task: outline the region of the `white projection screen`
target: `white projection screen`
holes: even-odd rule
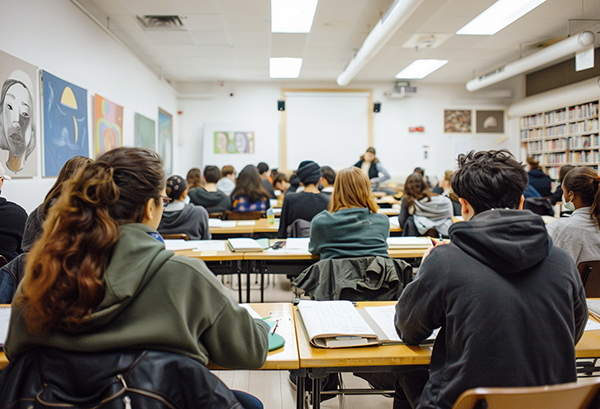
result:
[[[285,92],[285,109],[286,121],[285,126],[286,168],[294,171],[303,160],[314,160],[322,166],[326,165],[338,170],[353,165],[365,151],[369,144],[372,125],[372,97],[370,92],[360,92]]]

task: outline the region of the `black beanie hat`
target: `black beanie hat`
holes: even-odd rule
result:
[[[316,162],[312,161],[304,161],[300,163],[300,164],[296,173],[300,181],[306,186],[312,184],[317,184],[321,177],[321,168]]]

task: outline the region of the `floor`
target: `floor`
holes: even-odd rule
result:
[[[232,371],[213,371],[228,387],[248,392],[259,398],[263,403],[265,409],[295,409],[295,393],[288,381],[289,371]],[[392,399],[379,395],[345,396],[341,406],[338,398],[331,399],[322,403],[321,408],[326,409],[342,408],[347,409],[392,409]],[[285,276],[276,276],[272,275],[265,291],[265,302],[291,302],[293,297],[289,281]],[[356,388],[368,387],[367,382],[350,374],[343,374],[345,387]],[[237,300],[237,279],[230,281],[228,277],[223,277],[223,282],[230,290],[233,297]],[[260,298],[259,285],[251,282],[251,301],[258,302]]]

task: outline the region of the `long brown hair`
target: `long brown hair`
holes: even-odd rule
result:
[[[199,168],[193,168],[188,171],[186,178],[186,181],[189,188],[201,187],[202,185],[202,181],[201,172]]]
[[[570,191],[577,193],[583,205],[590,206],[590,215],[600,228],[600,191],[599,187],[600,181],[600,177],[593,169],[586,167],[578,167],[568,172],[563,181],[563,191],[565,194]]]
[[[369,179],[358,167],[349,167],[341,170],[336,177],[330,205],[330,212],[332,213],[341,209],[354,208],[368,208],[373,213],[377,213],[379,207],[376,203],[372,193]]]
[[[165,187],[165,176],[160,158],[153,150],[121,147],[109,151],[87,165],[67,181],[59,198],[49,210],[42,237],[34,244],[28,257],[22,287],[23,294],[15,299],[16,305],[28,303],[23,315],[31,333],[49,332],[60,326],[73,329],[78,327],[94,310],[103,299],[104,291],[103,273],[109,261],[112,249],[120,234],[120,225],[142,222],[147,201],[153,199],[159,204],[161,190]]]
[[[236,183],[236,188],[232,191],[231,196],[233,198],[241,196],[246,197],[253,203],[263,200],[267,200],[270,198],[270,194],[263,186],[257,167],[248,164],[239,174]]]
[[[415,201],[424,198],[430,199],[435,194],[430,191],[427,184],[424,180],[421,174],[415,172],[408,176],[404,185],[404,198],[406,198],[406,206],[411,207]]]
[[[42,214],[45,216],[53,202],[61,193],[64,183],[72,177],[76,172],[78,170],[92,161],[92,159],[84,156],[75,156],[66,162],[60,171],[54,184],[45,197],[44,201],[42,204]]]

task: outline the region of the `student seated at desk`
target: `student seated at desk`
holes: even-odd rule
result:
[[[357,167],[350,167],[341,170],[336,178],[329,211],[323,211],[313,218],[310,237],[309,251],[313,254],[320,254],[322,259],[373,256],[389,257],[388,252],[387,238],[390,230],[388,217],[377,213],[378,207],[371,191],[371,184],[367,176]]]
[[[32,348],[47,346],[69,351],[92,352],[133,348],[161,350],[185,355],[204,364],[210,362],[229,368],[258,368],[264,364],[268,351],[268,324],[255,320],[233,300],[230,294],[201,260],[177,256],[166,249],[156,230],[163,213],[165,190],[165,178],[162,161],[156,153],[148,149],[120,147],[107,152],[85,167],[66,187],[49,212],[43,235],[34,245],[29,254],[25,276],[13,302],[8,335],[4,349],[11,362]]]
[[[321,184],[322,184],[321,193],[327,194],[331,196],[336,177],[336,173],[331,167],[327,166],[321,166],[322,179]]]
[[[192,204],[204,207],[208,213],[220,213],[232,209],[232,205],[230,197],[224,193],[218,190],[216,185],[219,180],[220,172],[217,166],[209,165],[205,167],[203,176],[204,182],[204,187],[197,187],[189,190],[188,194]]]
[[[270,206],[270,193],[263,187],[260,176],[256,167],[252,165],[247,165],[240,173],[237,180],[236,186],[231,195],[233,206],[233,211],[241,212],[266,211]]]
[[[315,215],[327,209],[330,200],[329,196],[319,191],[318,185],[322,179],[320,166],[315,161],[303,161],[300,164],[296,173],[300,181],[305,188],[302,192],[292,193],[284,197],[279,228],[277,236],[281,238],[288,238],[287,230],[295,221],[301,219],[307,222],[311,222]]]
[[[571,216],[561,218],[548,224],[547,229],[554,245],[566,251],[578,265],[582,262],[600,260],[600,188],[600,177],[593,169],[586,167],[572,169],[563,180],[564,197],[563,202],[565,207],[573,212]]]
[[[461,216],[461,207],[459,202],[454,196],[450,184],[453,171],[449,170],[445,170],[443,179],[432,189],[433,193],[446,197],[450,198],[453,208],[453,216]]]
[[[188,192],[187,183],[181,176],[173,175],[167,179],[166,186],[166,192],[171,201],[164,210],[158,229],[159,233],[164,234],[185,234],[192,240],[211,240],[211,235],[208,224],[208,215],[207,210],[200,206],[184,203]]]
[[[193,189],[202,186],[202,177],[201,172],[199,168],[193,168],[188,171],[188,173],[186,177],[186,182],[188,186],[189,189]]]
[[[224,193],[229,197],[235,187],[235,183],[236,177],[235,168],[230,165],[225,165],[221,170],[221,177],[216,184],[216,188],[220,191]]]
[[[528,182],[526,172],[507,150],[463,153],[458,158],[458,169],[452,177],[452,189],[459,197],[465,222],[457,223],[450,227],[450,244],[438,245],[425,255],[416,277],[404,290],[397,304],[395,322],[398,333],[407,344],[417,344],[425,340],[437,328],[441,327],[433,347],[429,379],[419,404],[420,409],[450,409],[460,394],[469,389],[479,387],[536,386],[576,382],[575,345],[583,334],[588,315],[584,290],[573,260],[562,250],[552,245],[542,219],[530,211],[521,210],[524,199],[522,195]]]

